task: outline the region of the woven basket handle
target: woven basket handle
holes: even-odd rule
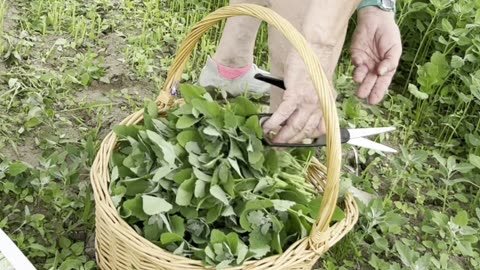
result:
[[[223,7],[213,12],[196,24],[182,43],[177,53],[176,57],[168,74],[164,87],[157,100],[159,102],[170,104],[174,99],[170,93],[171,89],[180,81],[182,73],[191,53],[202,36],[214,25],[222,20],[235,16],[251,16],[266,22],[281,32],[290,41],[304,61],[307,70],[317,91],[322,108],[326,124],[327,146],[327,182],[325,188],[322,204],[318,218],[312,229],[312,233],[309,238],[314,244],[318,244],[326,238],[321,234],[327,230],[335,208],[339,191],[339,182],[341,163],[341,151],[340,134],[338,118],[335,103],[329,82],[324,73],[317,57],[311,49],[302,35],[286,20],[270,9],[252,4],[241,4]]]

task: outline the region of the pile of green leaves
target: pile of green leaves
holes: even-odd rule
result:
[[[307,236],[319,210],[321,198],[316,196],[313,186],[305,181],[307,168],[312,155],[311,151],[277,151],[262,145],[263,133],[259,122],[257,106],[245,97],[238,97],[232,101],[221,104],[217,102],[203,88],[183,84],[180,90],[185,103],[159,118],[155,103],[146,103],[143,125],[131,126],[116,126],[114,130],[119,138],[119,146],[112,158],[112,179],[111,192],[113,200],[121,216],[140,234],[157,245],[174,253],[203,261],[207,264],[218,266],[239,265],[250,258],[259,259],[272,254],[279,254],[293,242]]]

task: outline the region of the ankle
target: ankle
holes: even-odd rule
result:
[[[214,59],[212,60],[217,64],[217,69],[221,77],[225,79],[232,80],[239,78],[243,76],[249,72],[253,64],[247,64],[246,66],[240,67],[230,67],[227,65],[225,65],[221,62]]]

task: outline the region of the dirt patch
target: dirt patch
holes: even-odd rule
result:
[[[103,38],[106,45],[105,51],[104,64],[106,67],[106,73],[103,78],[113,83],[121,82],[125,79],[128,73],[128,67],[122,55],[124,50],[126,46],[125,38],[116,33],[110,33]]]
[[[18,15],[19,15],[19,11],[14,4],[13,1],[7,1],[7,8],[6,13],[4,19],[4,32],[8,32],[12,31],[16,28],[17,22],[20,18]]]
[[[22,142],[21,142],[14,146],[10,144],[5,146],[3,149],[0,149],[0,159],[6,159],[11,160],[22,161],[31,165],[35,167],[39,165],[39,160],[42,155],[42,150],[37,147],[32,139],[26,139]]]

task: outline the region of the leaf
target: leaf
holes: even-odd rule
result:
[[[227,206],[229,205],[229,202],[225,192],[224,191],[221,187],[217,185],[214,185],[210,187],[210,194],[217,199]]]
[[[239,176],[243,178],[240,168],[236,159],[232,158],[228,158],[228,161],[230,164],[232,166]]]
[[[193,196],[194,191],[195,181],[194,179],[191,179],[184,181],[180,186],[177,191],[175,202],[179,205],[182,206],[186,206],[190,205],[191,200]]]
[[[175,215],[170,218],[171,219],[172,231],[178,235],[179,235],[182,237],[184,236],[185,230],[185,222],[183,218]]]
[[[142,196],[143,204],[143,211],[148,215],[154,215],[170,211],[172,209],[172,205],[162,198],[152,196],[148,195],[144,195]]]
[[[202,119],[198,119],[188,115],[183,115],[177,120],[176,124],[176,128],[179,129],[185,129],[191,127]]]
[[[252,211],[262,209],[266,209],[272,207],[273,207],[273,203],[269,200],[253,200],[247,202],[244,209],[243,210],[240,215],[240,224],[243,229],[249,231],[253,230],[252,229],[249,222],[248,221],[247,217],[250,211]]]
[[[284,200],[272,200],[274,209],[278,211],[286,211],[292,207],[292,206],[296,204],[295,202]]]
[[[136,138],[138,135],[139,129],[140,128],[135,126],[129,125],[117,125],[113,127],[113,128],[114,133],[120,138],[124,138],[129,137]]]
[[[148,218],[148,217],[143,210],[142,199],[140,194],[138,194],[132,199],[127,200],[123,203],[123,207],[127,212],[127,216],[133,215],[134,216],[141,220],[144,220]]]
[[[245,116],[250,116],[256,114],[258,114],[258,109],[256,105],[245,97],[241,96],[240,96],[236,98],[235,98],[232,103],[232,108],[234,112],[236,115]]]
[[[197,178],[198,179],[204,182],[211,182],[211,180],[212,176],[207,174],[206,174],[200,170],[194,167],[193,168],[193,172],[194,174]]]
[[[395,244],[395,247],[399,254],[399,256],[404,265],[408,267],[408,266],[412,266],[415,262],[415,260],[418,254],[414,254],[416,253],[409,247],[399,241],[398,240]]]
[[[147,130],[146,132],[149,139],[160,147],[163,153],[163,158],[166,162],[172,166],[175,166],[176,154],[174,146],[170,143],[164,140],[161,136],[154,132]]]
[[[177,242],[183,241],[183,237],[175,233],[167,232],[161,234],[160,240],[163,245],[167,245],[172,243]]]
[[[473,165],[479,169],[480,169],[480,156],[478,156],[474,154],[470,154],[469,157],[469,162]]]
[[[253,256],[258,259],[259,259],[265,256],[270,250],[271,237],[269,234],[263,235],[259,230],[255,230],[249,234],[250,250],[254,255]]]
[[[216,102],[212,102],[201,99],[192,99],[191,102],[194,108],[204,115],[208,117],[209,118],[213,118],[217,117],[220,113],[221,109],[218,103]]]
[[[205,196],[206,192],[206,187],[207,183],[203,181],[196,181],[195,183],[195,187],[194,194],[195,198],[203,198]]]
[[[226,240],[226,235],[221,231],[217,229],[213,229],[211,232],[210,241],[212,244],[225,242]]]
[[[468,219],[468,214],[465,210],[461,210],[463,211],[458,212],[458,214],[454,217],[453,222],[459,226],[463,227],[467,226],[469,218]]]
[[[219,204],[209,209],[207,213],[206,220],[207,223],[210,224],[216,221],[221,215],[223,209],[221,204]]]
[[[176,138],[179,144],[180,145],[185,148],[186,144],[189,142],[196,142],[200,143],[202,141],[199,132],[196,130],[184,130],[177,135]]]
[[[183,99],[188,103],[190,103],[192,99],[196,98],[203,99],[203,95],[207,92],[206,91],[204,88],[196,86],[189,84],[181,84],[180,87],[180,92]]]
[[[203,129],[203,133],[205,133],[207,135],[215,137],[220,137],[223,135],[212,126],[208,126]]]
[[[428,99],[429,95],[426,93],[422,92],[418,89],[416,85],[412,84],[409,83],[408,88],[408,90],[412,95],[421,100],[425,100]]]
[[[174,179],[175,183],[180,184],[181,184],[186,180],[191,178],[192,176],[192,172],[193,172],[192,168],[186,168],[181,170],[174,175]]]
[[[452,68],[458,69],[462,67],[464,64],[464,60],[460,57],[456,55],[455,54],[452,58],[451,63]]]
[[[173,171],[175,169],[169,166],[163,166],[159,168],[155,171],[154,177],[153,175],[152,181],[157,183],[158,182]]]
[[[20,175],[21,173],[25,172],[28,168],[28,166],[21,162],[15,162],[11,164],[10,164],[7,171],[9,175],[14,176]]]

